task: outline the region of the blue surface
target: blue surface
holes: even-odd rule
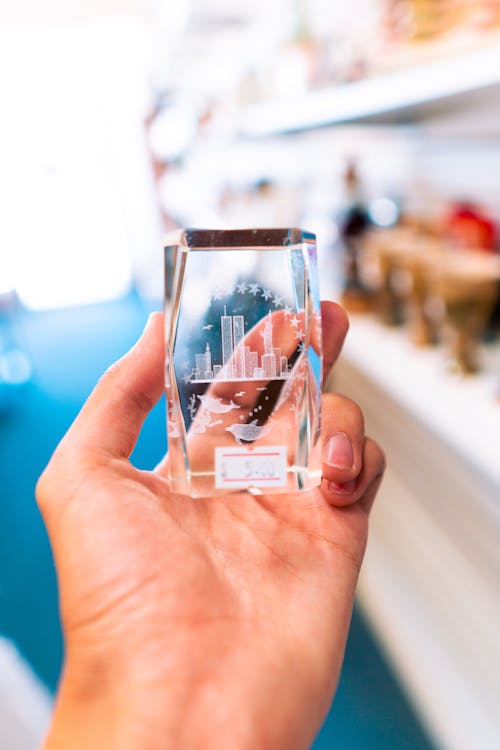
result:
[[[382,654],[360,612],[355,609],[351,625],[344,663],[339,685],[332,709],[314,746],[314,750],[433,750],[433,746],[425,734]]]
[[[15,324],[16,343],[30,355],[33,366],[33,380],[22,389],[11,412],[0,414],[0,633],[11,637],[49,687],[55,688],[60,668],[62,649],[57,607],[57,590],[50,548],[34,498],[35,483],[57,444],[71,423],[102,372],[137,340],[148,314],[135,296],[119,302],[56,312],[18,315]],[[152,468],[165,451],[164,405],[160,403],[148,417],[134,456],[135,463],[142,468]]]
[[[23,389],[15,409],[0,416],[0,633],[12,638],[39,675],[51,689],[55,688],[61,664],[62,648],[57,609],[56,581],[48,540],[34,500],[35,483],[57,443],[71,423],[84,400],[105,368],[125,352],[138,338],[148,313],[137,298],[132,295],[118,302],[56,312],[18,315],[15,321],[15,334],[19,345],[29,353],[34,367],[33,380]],[[314,747],[319,750],[432,750],[430,745],[376,645],[360,614],[355,612],[339,688],[332,711]],[[148,417],[134,455],[134,462],[142,468],[152,468],[162,456],[165,448],[164,405],[162,401]]]

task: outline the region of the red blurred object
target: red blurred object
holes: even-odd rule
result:
[[[460,203],[455,206],[445,221],[444,231],[447,237],[458,247],[462,249],[479,250],[490,252],[495,252],[497,248],[497,231],[495,223],[489,218],[480,212],[479,208],[467,203]]]

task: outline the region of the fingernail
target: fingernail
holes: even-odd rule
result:
[[[352,441],[345,433],[338,433],[330,438],[326,445],[324,453],[324,459],[326,463],[333,467],[346,469],[347,468],[352,468],[354,461]]]
[[[329,487],[330,491],[339,494],[350,494],[354,491],[356,484],[356,480],[350,480],[346,482],[341,484],[333,482],[329,482]]]

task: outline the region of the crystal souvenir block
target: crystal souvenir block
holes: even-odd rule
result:
[[[172,490],[198,497],[246,490],[256,494],[310,489],[321,481],[320,410],[322,366],[321,314],[318,286],[315,236],[301,229],[213,230],[186,229],[167,236],[165,252],[166,346],[166,385],[168,444],[168,471]]]

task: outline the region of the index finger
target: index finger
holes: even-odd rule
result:
[[[323,384],[325,383],[331,370],[341,351],[349,326],[349,322],[346,313],[340,305],[330,301],[322,301],[321,305],[322,325],[323,353]]]

